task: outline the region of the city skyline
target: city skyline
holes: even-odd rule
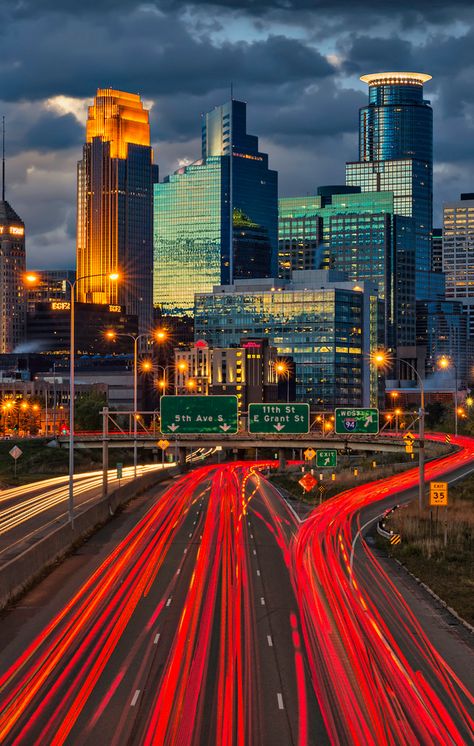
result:
[[[231,80],[235,96],[249,103],[249,130],[259,133],[263,150],[269,153],[273,167],[280,173],[280,197],[314,192],[320,183],[343,183],[344,163],[357,158],[357,110],[366,103],[366,90],[358,75],[390,69],[416,69],[434,75],[426,91],[435,111],[435,225],[441,225],[441,203],[471,189],[470,89],[463,82],[469,75],[473,12],[465,2],[445,10],[439,3],[400,5],[397,12],[365,2],[355,15],[343,1],[337,2],[330,17],[318,3],[293,2],[276,9],[265,3],[233,3],[181,4],[168,2],[146,7],[129,4],[124,8],[98,3],[75,12],[66,5],[52,12],[47,4],[23,4],[21,14],[13,9],[4,10],[5,66],[2,108],[7,118],[7,167],[10,198],[28,226],[28,259],[31,266],[72,266],[75,240],[75,167],[84,137],[86,108],[98,87],[109,85],[140,94],[147,106],[151,105],[151,139],[162,175],[171,172],[199,152],[194,124],[201,113],[228,99]],[[27,70],[22,61],[23,51],[36,61]],[[76,40],[84,36],[89,28],[87,49],[82,49]]]

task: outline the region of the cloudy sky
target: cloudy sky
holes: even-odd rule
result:
[[[247,101],[249,130],[260,137],[261,149],[269,152],[271,166],[280,172],[280,196],[310,193],[321,183],[344,183],[344,162],[357,159],[358,108],[366,102],[366,87],[358,80],[360,74],[385,70],[429,71],[434,80],[426,86],[426,97],[432,101],[435,114],[435,224],[439,223],[441,202],[458,197],[459,191],[474,191],[474,6],[470,0],[448,3],[444,0],[357,0],[227,0],[180,2],[173,0],[60,0],[0,0],[0,96],[7,123],[7,198],[27,224],[29,267],[74,267],[75,231],[76,162],[81,156],[87,106],[98,87],[109,86],[141,94],[151,109],[152,137],[161,176],[200,156],[200,114],[227,99],[231,80],[235,97]]]

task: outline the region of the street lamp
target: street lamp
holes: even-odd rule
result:
[[[458,372],[457,365],[453,359],[443,355],[438,361],[438,367],[444,370],[448,369],[452,367],[455,373],[454,400],[454,407],[455,437],[458,433]]]
[[[108,278],[111,282],[116,282],[120,279],[120,275],[116,272],[111,273],[97,273],[81,276],[72,281],[67,278],[62,279],[69,285],[70,291],[70,391],[69,414],[69,476],[68,499],[68,508],[69,520],[73,529],[74,527],[74,427],[75,397],[75,295],[76,287],[78,283],[87,279],[98,278]],[[34,273],[27,273],[24,278],[26,284],[33,286],[38,283],[39,279],[38,275]]]
[[[419,426],[419,493],[418,497],[419,503],[419,511],[423,509],[425,486],[424,461],[424,429],[425,409],[424,386],[422,379],[414,365],[404,359],[403,363],[413,371],[419,383],[420,393]],[[388,354],[381,350],[376,352],[371,356],[372,362],[377,368],[386,368],[390,362]]]
[[[289,402],[289,393],[290,371],[290,366],[286,361],[282,360],[277,360],[274,364],[274,368],[276,375],[278,381],[279,377],[287,380],[287,396],[286,401]]]

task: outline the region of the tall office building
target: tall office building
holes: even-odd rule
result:
[[[278,223],[277,173],[268,168],[268,156],[258,150],[258,137],[246,133],[246,103],[232,100],[204,115],[202,121],[202,159],[179,169],[154,187],[154,305],[162,308],[164,314],[193,314],[195,292],[209,292],[215,284],[231,282],[233,278],[269,276],[277,271]]]
[[[89,107],[83,158],[78,164],[77,245],[77,276],[88,278],[78,282],[78,299],[83,302],[124,306],[127,314],[138,315],[140,332],[147,332],[152,324],[153,222],[153,185],[158,179],[158,168],[153,163],[153,153],[150,143],[149,116],[138,95],[110,89],[98,89],[93,105]],[[120,283],[111,282],[107,275],[118,270],[122,276]]]
[[[474,337],[474,193],[466,193],[460,195],[460,200],[451,202],[445,204],[443,210],[442,268],[446,278],[446,299],[456,299],[462,302],[467,316],[467,332],[469,337]]]
[[[25,339],[26,327],[26,294],[23,277],[26,267],[25,240],[25,228],[24,223],[6,200],[3,186],[0,204],[0,353],[11,353]]]
[[[360,78],[369,85],[369,104],[360,109],[359,138],[359,161],[346,163],[346,184],[360,187],[364,191],[392,191],[394,195],[394,207],[397,214],[413,218],[415,225],[415,240],[416,270],[415,283],[417,300],[433,300],[444,296],[443,274],[432,272],[431,251],[433,158],[432,109],[429,101],[423,99],[423,84],[432,78],[423,73],[389,72],[365,75]]]
[[[213,292],[196,294],[195,323],[195,337],[215,347],[245,346],[245,339],[268,339],[270,345],[276,347],[278,355],[292,358],[295,369],[297,399],[308,402],[320,407],[376,405],[378,400],[377,371],[366,362],[382,342],[383,307],[378,298],[376,284],[369,281],[356,283],[349,281],[345,273],[332,271],[295,271],[291,280],[271,279],[237,280],[231,285],[214,287]]]
[[[433,228],[432,235],[432,271],[435,272],[440,273],[443,271],[442,266],[442,262],[443,232],[442,228]]]
[[[42,303],[58,302],[67,304],[70,300],[70,283],[74,283],[76,276],[75,270],[64,270],[53,269],[38,271],[38,279],[37,283],[27,288],[27,314],[34,313],[37,306]]]
[[[321,264],[327,268],[343,271],[353,281],[371,280],[377,284],[379,295],[385,306],[384,344],[391,349],[415,344],[416,328],[414,271],[414,219],[395,214],[394,199],[392,192],[362,192],[356,187],[327,186],[318,188],[316,196],[282,198],[279,202],[279,246],[280,272],[285,277],[298,269],[318,269]]]

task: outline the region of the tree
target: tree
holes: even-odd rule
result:
[[[446,415],[446,408],[444,404],[438,401],[434,401],[429,403],[426,407],[426,423],[429,428],[436,428],[442,421]]]
[[[101,410],[107,403],[105,394],[93,391],[79,397],[76,403],[75,410],[75,428],[79,430],[90,430],[94,431],[102,429],[102,419]]]

